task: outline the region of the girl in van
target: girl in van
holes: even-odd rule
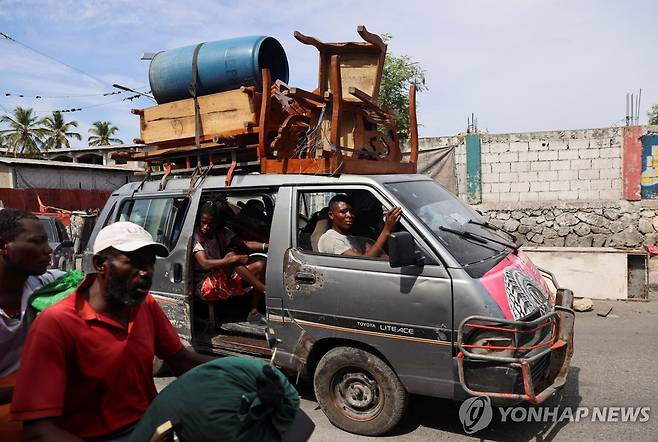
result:
[[[241,252],[265,252],[269,244],[253,241],[244,241],[237,237],[225,224],[225,216],[221,215],[224,210],[230,210],[226,202],[221,201],[207,201],[201,207],[194,234],[194,243],[193,250],[197,292],[205,301],[215,301],[252,292],[251,309],[247,317],[248,322],[261,325],[266,325],[266,321],[263,315],[258,312],[257,307],[265,292],[264,278],[265,272],[265,262],[261,260],[248,263],[248,254],[236,253],[230,249],[235,249]]]

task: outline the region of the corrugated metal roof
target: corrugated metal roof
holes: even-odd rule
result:
[[[76,163],[59,161],[30,159],[22,158],[4,157],[0,156],[0,164],[11,165],[17,165],[41,167],[61,168],[82,169],[99,169],[117,171],[122,171],[131,172],[140,171],[143,169],[129,167],[121,165],[116,165],[112,166],[108,165],[88,164],[84,163]]]
[[[42,153],[50,156],[64,153],[72,153],[92,151],[115,150],[122,150],[141,149],[147,147],[146,145],[142,144],[112,144],[114,145],[92,146],[86,146],[70,148],[53,149]]]

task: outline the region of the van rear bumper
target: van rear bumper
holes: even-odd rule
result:
[[[536,404],[543,402],[564,386],[573,351],[573,335],[574,327],[573,294],[571,290],[562,288],[557,290],[555,306],[553,311],[533,321],[516,321],[479,316],[472,316],[463,320],[459,327],[457,345],[459,352],[457,356],[457,363],[460,385],[470,395],[530,402]],[[486,331],[494,342],[497,337],[511,339],[517,344],[520,335],[530,336],[531,345],[508,346],[484,345],[475,345],[464,342],[465,330],[468,337],[474,330]],[[501,354],[515,354],[524,353],[523,357],[502,356]]]

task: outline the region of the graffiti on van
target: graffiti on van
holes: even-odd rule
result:
[[[480,281],[500,308],[507,319],[517,320],[523,318],[538,309],[542,315],[547,313],[554,302],[554,298],[545,281],[541,276],[536,268],[520,250],[517,254],[510,254],[482,277]]]

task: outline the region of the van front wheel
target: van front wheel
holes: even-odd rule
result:
[[[407,405],[408,393],[393,370],[381,359],[369,352],[359,349],[347,347],[338,347],[327,352],[320,360],[314,375],[314,389],[317,400],[329,420],[336,426],[344,430],[361,435],[374,436],[384,434],[395,426],[403,415]]]

